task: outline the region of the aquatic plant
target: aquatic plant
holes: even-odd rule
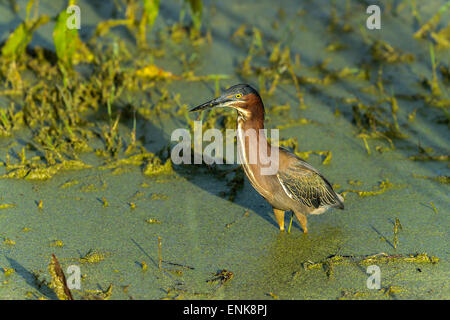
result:
[[[378,186],[374,187],[372,191],[364,191],[360,190],[348,189],[342,192],[341,194],[345,197],[348,192],[349,194],[349,192],[358,194],[360,197],[365,197],[370,196],[379,195],[394,187],[402,187],[402,185],[396,185],[390,182],[389,179],[385,179],[380,182]]]
[[[415,38],[423,38],[436,27],[440,20],[442,14],[446,12],[450,7],[450,3],[447,2],[439,8],[435,15],[432,16],[426,23],[421,26],[419,30],[418,29],[414,35]]]
[[[93,55],[84,43],[80,40],[77,28],[67,28],[67,22],[69,15],[65,9],[58,15],[53,33],[53,39],[60,69],[64,77],[64,83],[66,87],[69,83],[68,74],[74,65],[83,62],[92,62],[94,58]],[[75,5],[75,0],[70,0],[69,5]]]
[[[2,48],[1,53],[3,58],[7,60],[16,60],[23,56],[27,46],[32,39],[33,34],[36,30],[36,29],[50,21],[49,15],[38,15],[38,1],[33,0],[29,0],[26,9],[26,18],[10,35],[6,42]],[[35,9],[33,17],[30,16],[33,5],[34,5]]]
[[[435,256],[431,256],[426,253],[406,254],[408,255],[398,254],[392,255],[384,253],[379,253],[379,254],[363,256],[352,256],[332,255],[319,262],[306,261],[302,263],[302,268],[306,271],[317,269],[321,269],[325,271],[328,277],[332,277],[334,273],[334,266],[344,265],[364,265],[400,263],[423,263],[436,264],[441,260]]]
[[[135,0],[127,1],[124,19],[108,19],[98,24],[95,33],[95,37],[105,36],[111,28],[119,26],[126,26],[135,36],[138,47],[143,48],[147,48],[147,26],[151,31],[159,12],[160,0],[144,0],[142,3]]]
[[[197,32],[199,32],[201,27],[202,21],[202,13],[203,7],[202,0],[184,0],[189,3],[193,22],[194,28]]]
[[[103,261],[109,254],[105,252],[103,252],[96,250],[89,250],[84,256],[78,259],[77,260],[82,263],[93,264]]]

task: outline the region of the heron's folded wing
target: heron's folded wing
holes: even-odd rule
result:
[[[309,165],[305,166],[300,163],[293,165],[286,169],[277,173],[278,179],[283,187],[284,191],[293,199],[298,201],[309,207],[314,207],[316,208],[329,206],[336,207],[343,207],[343,205],[336,194],[333,190],[329,182],[316,171],[311,170]]]

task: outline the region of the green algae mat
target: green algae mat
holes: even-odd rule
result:
[[[0,1],[0,299],[450,299],[449,205],[450,5],[448,1],[389,0],[380,5],[379,28],[367,28],[376,20],[366,1],[186,1],[165,0],[125,1],[11,1]],[[309,218],[309,232],[305,235],[294,219],[289,232],[280,233],[269,204],[252,188],[238,164],[175,164],[171,162],[172,132],[178,128],[193,130],[195,120],[202,120],[202,128],[235,129],[235,111],[222,109],[200,115],[187,113],[190,108],[216,96],[228,86],[248,82],[260,92],[266,108],[266,128],[280,130],[280,144],[308,161],[325,175],[345,200],[345,211],[333,210]]]

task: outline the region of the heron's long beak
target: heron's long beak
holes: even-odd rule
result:
[[[189,110],[191,112],[193,112],[208,109],[215,107],[219,107],[226,106],[226,103],[232,101],[232,100],[227,97],[221,96],[220,97],[213,99]]]

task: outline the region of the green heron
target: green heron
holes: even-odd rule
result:
[[[266,146],[268,150],[272,150],[264,132],[264,106],[261,98],[257,91],[247,84],[239,84],[229,88],[219,97],[195,107],[189,111],[197,111],[217,107],[230,107],[237,110],[237,123],[238,131],[237,138],[240,161],[251,184],[272,206],[276,220],[282,232],[284,228],[284,217],[285,211],[293,211],[301,226],[304,233],[307,233],[307,214],[320,214],[331,208],[344,209],[343,198],[334,191],[330,183],[315,168],[294,154],[283,148],[278,148],[278,170],[272,174],[261,174],[262,163],[259,156],[254,164],[249,162],[252,141],[241,134],[251,129],[256,130],[257,144]]]

